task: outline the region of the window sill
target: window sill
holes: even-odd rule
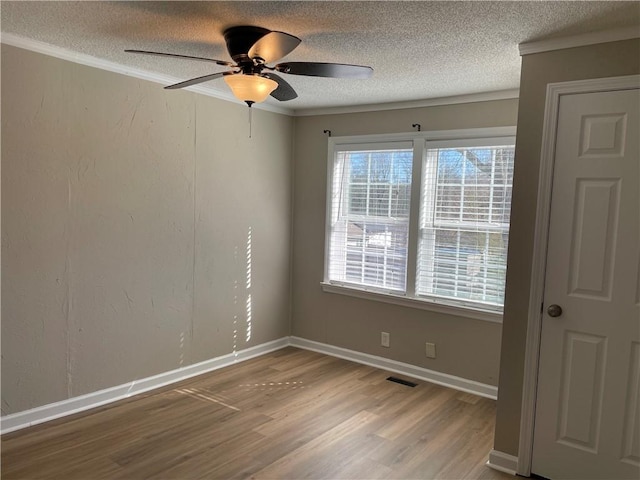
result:
[[[401,295],[396,294],[356,288],[348,286],[322,282],[321,287],[324,292],[339,294],[376,301],[425,310],[495,323],[502,323],[503,314],[471,307],[466,307],[435,302],[427,299],[411,298]]]

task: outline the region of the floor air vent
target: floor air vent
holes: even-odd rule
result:
[[[407,386],[412,387],[416,387],[417,385],[416,383],[406,380],[391,376],[387,378],[387,380],[393,382]]]

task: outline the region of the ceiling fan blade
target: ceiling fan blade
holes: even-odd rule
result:
[[[279,76],[271,73],[263,75],[277,82],[278,86],[270,95],[274,98],[280,101],[287,101],[292,100],[298,97],[297,93],[295,91],[291,85]]]
[[[258,57],[264,60],[264,63],[270,63],[280,59],[290,53],[301,43],[300,39],[292,35],[283,32],[275,31],[271,31],[257,40],[249,50],[248,54],[251,59]]]
[[[226,66],[234,66],[234,64],[230,62],[202,57],[184,55],[168,53],[139,50],[127,49],[124,52],[131,53],[161,56],[179,58],[202,61],[213,62],[219,65]]]
[[[233,72],[219,72],[212,74],[203,76],[195,78],[178,83],[164,87],[166,89],[179,89],[219,78],[225,75],[233,74]]]
[[[297,75],[339,78],[355,78],[359,79],[368,78],[373,74],[373,69],[368,66],[330,63],[308,62],[290,62],[279,64],[275,66],[275,70],[282,73]]]

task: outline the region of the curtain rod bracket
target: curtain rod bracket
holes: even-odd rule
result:
[[[332,134],[331,130],[325,130],[322,132],[328,135],[328,137],[330,137],[332,136]]]
[[[415,123],[416,124],[412,124],[413,129],[414,128],[417,128],[417,131],[421,132],[421,124]]]

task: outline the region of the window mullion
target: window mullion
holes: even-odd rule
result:
[[[348,181],[350,173],[350,163],[347,155],[342,160],[342,165],[339,195],[339,208],[337,214],[337,218],[344,218],[344,231],[342,241],[342,257],[340,261],[341,267],[341,277],[346,279],[347,259],[348,255],[347,250],[347,243],[349,219],[347,204],[351,188]]]
[[[460,247],[461,239],[460,241],[461,233],[460,229],[456,229],[456,234],[455,258],[454,283],[454,296],[456,297],[458,296],[459,286],[460,278],[459,280],[460,270]]]
[[[388,186],[388,192],[387,213],[389,218],[393,217],[392,216],[392,202],[393,190],[394,182],[393,184],[394,172],[393,168],[395,163],[396,162],[391,162],[390,172]],[[395,155],[396,154],[392,154],[392,159]]]
[[[491,174],[490,179],[489,204],[488,222],[489,224],[493,223],[494,193],[496,182],[496,157],[497,151],[494,149],[492,153]],[[482,294],[483,301],[486,300],[487,294],[487,286],[489,278],[489,258],[491,253],[490,250],[490,232],[486,231],[486,241],[484,254],[483,291],[483,296]]]
[[[466,191],[465,186],[466,182],[467,158],[468,152],[464,148],[462,156],[461,181],[459,209],[459,221],[461,224],[465,221],[464,215],[466,203],[465,195]],[[457,297],[459,293],[460,284],[461,282],[460,278],[461,274],[460,272],[461,262],[460,255],[461,257],[461,229],[458,227],[456,237],[456,252],[454,294]]]
[[[422,262],[427,261],[429,266],[422,265],[429,274],[429,276],[426,292],[430,294],[434,294],[436,287],[436,239],[437,235],[436,222],[436,213],[438,197],[438,173],[439,153],[439,149],[430,150],[427,145],[423,167],[427,170],[424,174],[423,195],[430,200],[423,205],[425,218],[423,221],[428,231],[429,239],[424,245],[426,258],[422,258],[422,251],[420,261]],[[440,221],[438,221],[438,229],[442,226]]]
[[[487,282],[489,275],[489,264],[488,260],[489,258],[490,240],[490,236],[489,232],[485,232],[485,244],[483,258],[483,284],[482,297],[483,301],[486,300],[487,292]]]
[[[495,184],[496,162],[496,150],[494,149],[492,153],[492,158],[491,171],[490,182],[489,203],[489,207],[488,222],[490,225],[493,221],[493,212],[494,194]]]
[[[392,218],[392,211],[391,207],[392,203],[393,181],[393,170],[395,163],[395,152],[392,152],[391,155],[392,159],[390,167],[387,189],[387,193],[388,197],[387,202],[387,218]],[[385,229],[384,254],[383,275],[383,283],[384,287],[387,287],[389,263],[388,255],[389,251],[389,245],[386,239],[389,231],[387,222],[387,226]]]
[[[371,164],[372,154],[368,152],[367,159],[367,166],[365,206],[364,214],[366,219],[369,215],[370,211],[370,200],[371,178]],[[363,223],[364,238],[366,239],[362,242],[361,249],[361,271],[360,269],[361,277],[361,283],[366,283],[366,251],[367,245],[366,245],[368,222]]]
[[[420,194],[423,162],[425,149],[425,143],[424,139],[420,138],[413,141],[413,152],[412,175],[409,216],[409,235],[408,242],[406,292],[407,296],[414,297],[416,293],[416,282],[418,251],[419,221],[420,207]]]
[[[467,151],[465,149],[462,157],[461,188],[460,192],[459,215],[459,220],[461,224],[464,220],[464,216],[465,194],[466,170]]]

